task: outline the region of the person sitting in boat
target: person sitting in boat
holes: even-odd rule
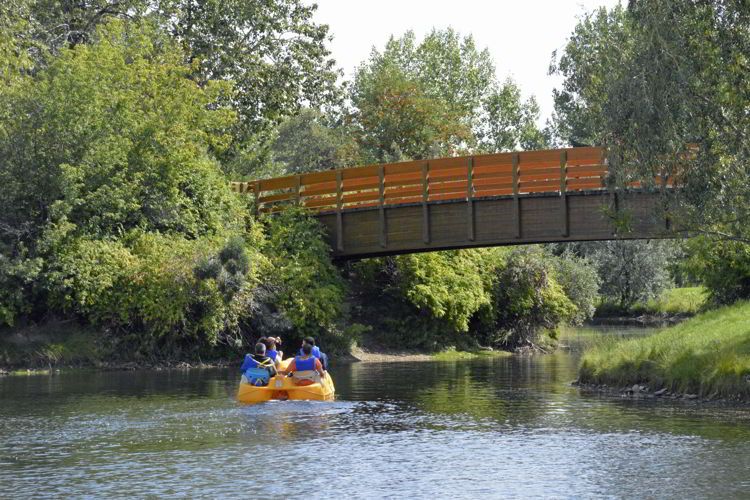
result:
[[[325,374],[324,368],[320,360],[313,355],[313,346],[308,343],[304,343],[301,349],[302,355],[294,358],[290,363],[284,373],[290,374],[294,379],[296,384],[301,386],[308,385],[318,382]]]
[[[281,344],[282,342],[280,337],[265,337],[260,340],[266,345],[266,356],[270,358],[274,362],[277,367],[282,360],[283,352],[277,349],[277,344]]]
[[[276,375],[277,371],[273,360],[266,355],[266,345],[259,341],[255,346],[255,353],[251,356],[246,354],[241,370],[243,373],[243,378],[242,382],[257,386],[264,386],[268,385],[270,378]]]
[[[303,345],[308,344],[312,346],[312,355],[314,356],[322,362],[324,369],[328,368],[327,366],[328,358],[326,354],[321,352],[319,348],[315,344],[315,339],[310,336],[303,338]],[[304,352],[302,347],[300,350],[300,356]]]

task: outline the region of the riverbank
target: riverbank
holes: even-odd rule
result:
[[[750,400],[750,301],[700,314],[675,326],[666,328],[651,336],[623,341],[607,338],[584,353],[579,369],[578,383],[591,388],[613,387],[617,390],[644,386],[647,390],[637,392],[685,395],[708,399]]]

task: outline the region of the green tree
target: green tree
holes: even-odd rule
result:
[[[715,237],[699,237],[689,241],[687,251],[688,257],[682,265],[689,273],[695,275],[705,287],[708,292],[708,302],[715,306],[733,303],[738,300],[744,300],[750,298],[750,245],[743,242],[722,240]]]
[[[630,241],[610,241],[590,243],[590,258],[598,270],[601,281],[600,294],[617,302],[621,308],[629,308],[639,301],[646,301],[650,298],[657,297],[673,284],[670,274],[670,262],[675,254],[675,247],[672,242],[659,240],[632,240]]]
[[[665,198],[662,204],[674,227],[749,242],[750,173],[748,169],[750,117],[747,112],[750,102],[750,83],[747,59],[750,49],[750,10],[744,1],[724,0],[672,2],[668,0],[632,0],[626,10],[599,11],[584,18],[578,26],[558,64],[552,67],[565,77],[564,89],[556,95],[556,105],[562,132],[576,138],[607,147],[611,171],[620,185],[639,178],[651,189],[655,178],[670,175],[681,187],[676,190],[659,190]],[[689,151],[686,145],[696,143],[698,151]]]
[[[555,278],[555,270],[551,262],[540,249],[533,247],[526,247],[512,250],[503,264],[491,269],[491,296],[490,307],[479,316],[478,330],[485,343],[512,349],[523,347],[536,347],[542,332],[546,330],[553,339],[559,325],[574,320],[578,308],[565,294],[563,289]]]
[[[346,128],[329,123],[329,119],[318,110],[307,108],[283,122],[278,130],[278,135],[273,146],[274,159],[282,164],[285,174],[295,174],[350,167],[361,164],[359,149],[356,143],[347,133]]]
[[[230,109],[213,107],[217,94],[226,90],[226,83],[208,84],[201,89],[187,77],[191,69],[183,64],[181,52],[151,29],[115,21],[99,27],[95,43],[60,49],[60,54],[32,77],[0,89],[3,103],[0,178],[0,249],[8,265],[2,267],[3,294],[12,294],[7,303],[15,303],[17,312],[27,312],[36,304],[43,308],[49,288],[45,276],[53,270],[57,258],[83,247],[79,239],[122,240],[124,244],[145,232],[159,232],[192,239],[220,234],[232,227],[241,228],[240,206],[229,192],[211,151],[225,149],[234,115]]]
[[[445,30],[434,30],[418,45],[412,31],[399,38],[390,37],[382,53],[373,49],[370,58],[358,68],[349,92],[353,107],[352,118],[358,128],[363,145],[377,161],[385,161],[400,154],[409,159],[428,158],[470,152],[493,152],[525,146],[540,146],[544,141],[533,123],[539,113],[534,101],[521,102],[519,88],[509,79],[501,85],[496,79],[494,66],[488,50],[478,51],[471,36],[464,37],[450,28]]]
[[[328,26],[315,23],[312,19],[317,5],[305,5],[299,0],[277,0],[261,2],[249,2],[241,0],[154,0],[160,14],[160,21],[173,36],[182,43],[188,62],[197,61],[195,77],[199,83],[216,80],[232,80],[235,91],[229,100],[239,117],[231,147],[223,156],[224,170],[240,175],[246,174],[266,160],[265,153],[271,145],[273,128],[285,118],[298,112],[305,102],[316,106],[338,102],[339,95],[336,80],[339,74],[326,46],[329,39]]]

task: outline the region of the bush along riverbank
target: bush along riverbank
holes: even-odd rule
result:
[[[622,341],[610,340],[587,351],[580,362],[578,384],[590,388],[613,390],[628,394],[647,394],[659,396],[750,401],[750,303],[746,301],[700,314],[676,326],[666,328],[652,336]]]

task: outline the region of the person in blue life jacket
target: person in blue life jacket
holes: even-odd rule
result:
[[[252,385],[259,386],[264,386],[268,385],[270,378],[276,376],[277,372],[274,362],[266,354],[266,345],[259,341],[255,346],[255,354],[246,356],[241,368],[243,375],[243,381]]]
[[[313,346],[307,343],[303,343],[301,350],[301,355],[294,358],[290,363],[285,371],[279,372],[285,374],[295,377],[295,383],[302,386],[312,384],[317,381],[311,376],[316,372],[322,379],[325,375],[325,370],[320,360],[312,354]]]
[[[277,349],[277,344],[281,344],[282,342],[280,337],[264,337],[258,340],[266,345],[266,356],[270,358],[275,364],[278,367],[282,360],[283,356],[283,351]]]
[[[312,355],[314,356],[322,362],[324,369],[328,370],[328,358],[326,354],[321,352],[319,348],[315,344],[315,339],[310,336],[303,338],[303,346],[300,350],[300,356],[303,352],[304,345],[309,344],[312,348]]]

